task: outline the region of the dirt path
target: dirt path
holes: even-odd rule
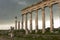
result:
[[[10,38],[2,36],[0,36],[0,40],[10,40]]]

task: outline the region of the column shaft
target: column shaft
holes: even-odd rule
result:
[[[45,33],[45,10],[46,9],[42,8],[42,33]]]
[[[52,6],[50,6],[50,32],[53,32],[54,25],[53,20],[53,13]]]
[[[27,14],[25,14],[25,30],[27,30]]]
[[[35,31],[37,34],[38,30],[38,10],[36,10],[36,16],[35,21],[36,31]]]
[[[25,14],[25,31],[27,35],[28,33],[27,22],[27,14]]]
[[[23,29],[23,25],[24,19],[24,15],[22,13],[22,25],[21,29]]]
[[[15,20],[15,30],[17,30],[17,20]]]
[[[18,21],[18,30],[20,30],[20,21]]]
[[[15,30],[17,30],[17,15],[15,18]]]
[[[30,13],[30,34],[32,31],[32,13]]]

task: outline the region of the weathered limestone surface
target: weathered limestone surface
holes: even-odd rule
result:
[[[32,33],[32,12],[30,12],[30,33]]]
[[[53,13],[52,6],[48,7],[50,8],[50,32],[53,32],[54,25],[53,18]]]
[[[38,10],[36,10],[36,14],[35,23],[36,29],[35,31],[37,34],[38,30]]]
[[[42,33],[45,33],[45,10],[46,9],[42,8]]]
[[[39,2],[36,4],[32,4],[32,5],[25,8],[20,11],[24,12],[21,14],[23,14],[34,11],[34,10],[41,9],[43,7],[49,6],[48,7],[50,6],[48,5],[52,5],[57,3],[57,5],[60,1],[60,0],[50,0],[48,1],[44,1],[46,2],[41,1],[43,2]]]
[[[60,6],[60,0],[44,0],[40,2],[39,2],[36,4],[34,4],[25,8],[20,11],[22,11],[22,15],[25,15],[25,27],[26,27],[25,30],[26,28],[26,33],[28,33],[27,28],[27,18],[26,13],[27,15],[30,11],[31,12],[30,15],[30,32],[32,32],[32,12],[35,11],[36,11],[36,12],[35,25],[36,29],[35,30],[36,34],[38,31],[38,10],[41,9],[42,11],[42,33],[45,33],[45,7],[49,7],[50,9],[50,32],[53,32],[54,25],[53,18],[53,13],[52,6],[50,5],[59,4]],[[22,28],[23,26],[23,21],[22,23]],[[22,16],[23,19],[22,20],[24,19]]]
[[[20,21],[18,21],[18,30],[20,30]]]
[[[27,14],[25,14],[25,29],[27,35],[28,33],[27,22]]]

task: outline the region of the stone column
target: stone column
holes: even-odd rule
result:
[[[18,30],[20,30],[20,21],[18,21]]]
[[[17,15],[15,18],[15,30],[17,30]]]
[[[42,33],[45,33],[45,10],[46,9],[42,8]]]
[[[27,12],[25,15],[25,31],[27,35],[28,33],[27,22]]]
[[[24,18],[24,14],[22,14],[22,25],[21,29],[23,30],[23,26]]]
[[[32,11],[30,14],[30,33],[32,33]]]
[[[49,6],[50,10],[50,32],[53,32],[54,25],[53,20],[53,13],[52,6]]]
[[[38,30],[38,10],[36,10],[36,14],[35,23],[36,30],[35,31],[37,34]]]

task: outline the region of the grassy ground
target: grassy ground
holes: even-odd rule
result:
[[[51,33],[47,30],[43,35],[40,29],[37,34],[36,32],[35,34],[35,31],[33,29],[32,33],[30,33],[27,35],[25,35],[25,31],[23,30],[14,30],[13,34],[14,32],[14,37],[13,38],[9,37],[11,36],[7,34],[9,34],[8,30],[0,30],[0,40],[60,40],[60,34],[60,30],[56,30],[59,31],[59,32],[55,33]]]
[[[12,40],[10,39],[17,40],[60,40],[60,36],[58,35],[59,36],[53,35],[55,36],[48,35],[50,36],[44,35],[46,36],[42,35],[40,36],[36,36],[26,35],[28,36],[24,35],[24,37],[14,36],[16,37],[10,38],[11,37],[4,35],[6,36],[0,36],[0,40]]]

